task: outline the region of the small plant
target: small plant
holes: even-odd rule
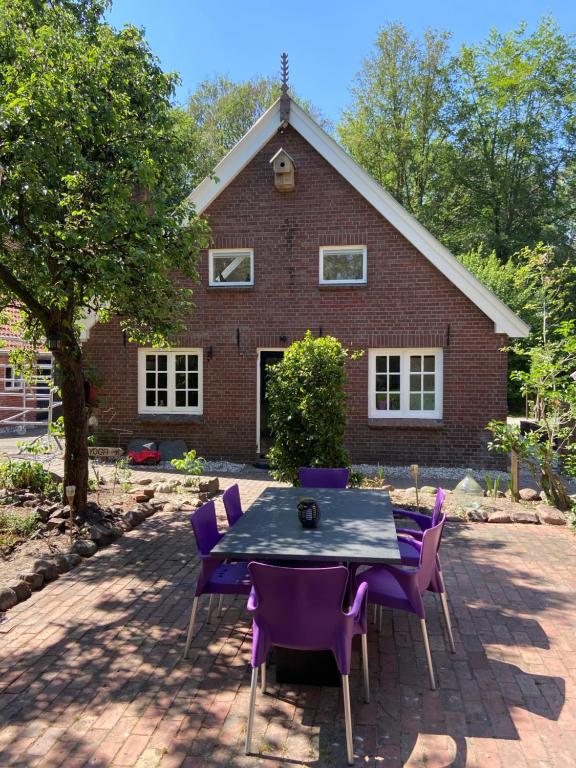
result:
[[[362,472],[358,471],[350,471],[348,483],[348,487],[353,488],[358,488],[362,486],[365,480],[365,476]]]
[[[484,480],[486,487],[486,493],[487,497],[498,498],[500,490],[501,476],[498,474],[493,477],[486,473]]]
[[[39,526],[41,521],[37,513],[33,512],[22,515],[14,512],[6,511],[0,511],[0,546],[11,546],[18,541],[30,537]]]
[[[197,476],[202,474],[205,461],[202,457],[197,456],[196,451],[193,449],[184,454],[181,459],[172,459],[170,463],[178,470],[192,476]]]
[[[114,463],[113,482],[112,493],[114,496],[116,485],[120,485],[124,491],[130,490],[130,487],[132,472],[129,465],[128,459],[125,457],[121,457]]]
[[[5,488],[13,490],[24,489],[28,489],[32,492],[39,493],[46,495],[52,491],[59,490],[58,486],[53,477],[40,463],[29,461],[17,461],[13,462],[9,461],[0,464],[0,485]]]

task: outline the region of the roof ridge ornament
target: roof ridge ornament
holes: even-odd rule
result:
[[[288,54],[284,51],[281,55],[281,85],[280,108],[280,120],[284,123],[288,124],[290,113],[290,96],[288,90],[288,83],[289,71]]]

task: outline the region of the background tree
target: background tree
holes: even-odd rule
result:
[[[422,40],[412,37],[401,23],[393,23],[381,29],[376,40],[374,53],[365,59],[351,89],[353,98],[352,106],[344,114],[337,130],[341,143],[362,166],[408,210],[424,223],[429,223],[434,214],[429,205],[442,179],[446,141],[449,133],[446,121],[451,89],[448,51],[450,33],[427,30]]]
[[[187,109],[193,125],[193,139],[195,155],[193,167],[196,184],[211,173],[217,164],[280,95],[280,83],[278,78],[256,77],[236,84],[226,76],[220,75],[202,82],[190,97]],[[331,130],[331,124],[311,103],[294,95],[293,98],[327,130]]]
[[[345,467],[349,465],[349,457],[344,445],[344,436],[346,424],[345,362],[348,354],[339,341],[331,336],[314,338],[309,330],[303,340],[293,343],[286,351],[282,360],[271,366],[266,395],[269,406],[269,423],[274,439],[274,444],[268,455],[273,476],[278,480],[296,483],[300,466]]]
[[[565,37],[550,18],[544,18],[532,35],[528,34],[525,26],[503,35],[493,29],[485,42],[475,46],[464,46],[454,63],[457,86],[453,112],[452,149],[449,174],[454,186],[454,194],[446,211],[446,243],[457,252],[482,244],[502,261],[524,246],[532,246],[541,241],[552,244],[565,251],[573,246],[571,228],[574,222],[573,190],[569,188],[567,172],[576,158],[574,135],[576,112],[576,52],[573,39]]]
[[[205,226],[181,203],[189,189],[191,164],[188,117],[174,112],[171,105],[176,76],[164,74],[139,30],[129,26],[118,32],[102,21],[106,3],[91,0],[43,3],[32,0],[0,0],[0,162],[3,172],[0,188],[0,306],[14,300],[22,309],[31,335],[48,339],[60,372],[66,444],[64,483],[77,486],[75,504],[81,508],[86,501],[88,468],[82,349],[79,342],[78,319],[88,308],[98,310],[104,318],[118,312],[123,328],[133,340],[161,343],[178,330],[180,317],[189,306],[190,292],[173,281],[174,269],[194,280],[196,257],[207,239]]]

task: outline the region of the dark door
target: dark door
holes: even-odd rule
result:
[[[260,351],[260,389],[259,396],[260,418],[260,438],[259,445],[261,458],[265,458],[273,443],[272,437],[268,422],[268,406],[266,398],[266,387],[268,380],[270,367],[283,358],[284,352],[279,350],[275,351]]]

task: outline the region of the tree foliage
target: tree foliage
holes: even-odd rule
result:
[[[575,223],[573,193],[576,168],[576,47],[573,37],[563,35],[554,21],[546,16],[531,35],[524,24],[505,35],[493,29],[483,43],[464,47],[449,61],[447,33],[427,31],[421,41],[411,37],[401,24],[392,24],[380,30],[372,57],[367,58],[352,88],[353,104],[345,113],[337,131],[344,146],[390,192],[455,253],[469,252],[481,245],[486,253],[494,252],[502,263],[522,248],[541,242],[554,245],[561,254],[574,256]]]
[[[447,137],[445,113],[451,88],[448,61],[449,33],[426,30],[422,42],[412,37],[401,23],[393,23],[381,29],[376,40],[374,53],[365,59],[352,87],[353,105],[345,111],[337,130],[341,143],[369,172],[382,185],[390,191],[399,202],[424,223],[428,222],[432,215],[428,210],[438,182],[438,170],[443,164],[444,143]]]
[[[185,116],[174,112],[171,102],[177,77],[163,72],[140,31],[129,25],[117,31],[102,20],[105,4],[95,0],[43,2],[0,0],[0,162],[3,172],[0,187],[0,303],[20,305],[32,335],[50,338],[62,377],[62,393],[66,438],[65,483],[77,486],[77,504],[85,502],[87,475],[86,424],[78,319],[90,308],[106,318],[118,313],[122,326],[132,339],[160,343],[176,332],[192,293],[172,278],[174,269],[191,280],[196,279],[196,259],[207,240],[206,227],[182,202],[190,188],[191,153]]]
[[[337,339],[330,336],[314,338],[309,330],[303,340],[295,342],[286,351],[282,360],[272,366],[266,394],[269,404],[269,423],[275,443],[269,453],[270,464],[273,476],[278,480],[296,483],[300,466],[344,467],[349,465],[349,457],[344,445],[346,422],[345,364],[348,353]]]
[[[189,100],[187,109],[193,125],[192,138],[195,154],[193,166],[194,178],[197,183],[210,174],[218,163],[235,145],[280,95],[280,84],[277,78],[257,77],[236,83],[225,76],[221,75],[201,82]],[[330,123],[311,103],[294,95],[295,100],[326,129],[330,129]]]

